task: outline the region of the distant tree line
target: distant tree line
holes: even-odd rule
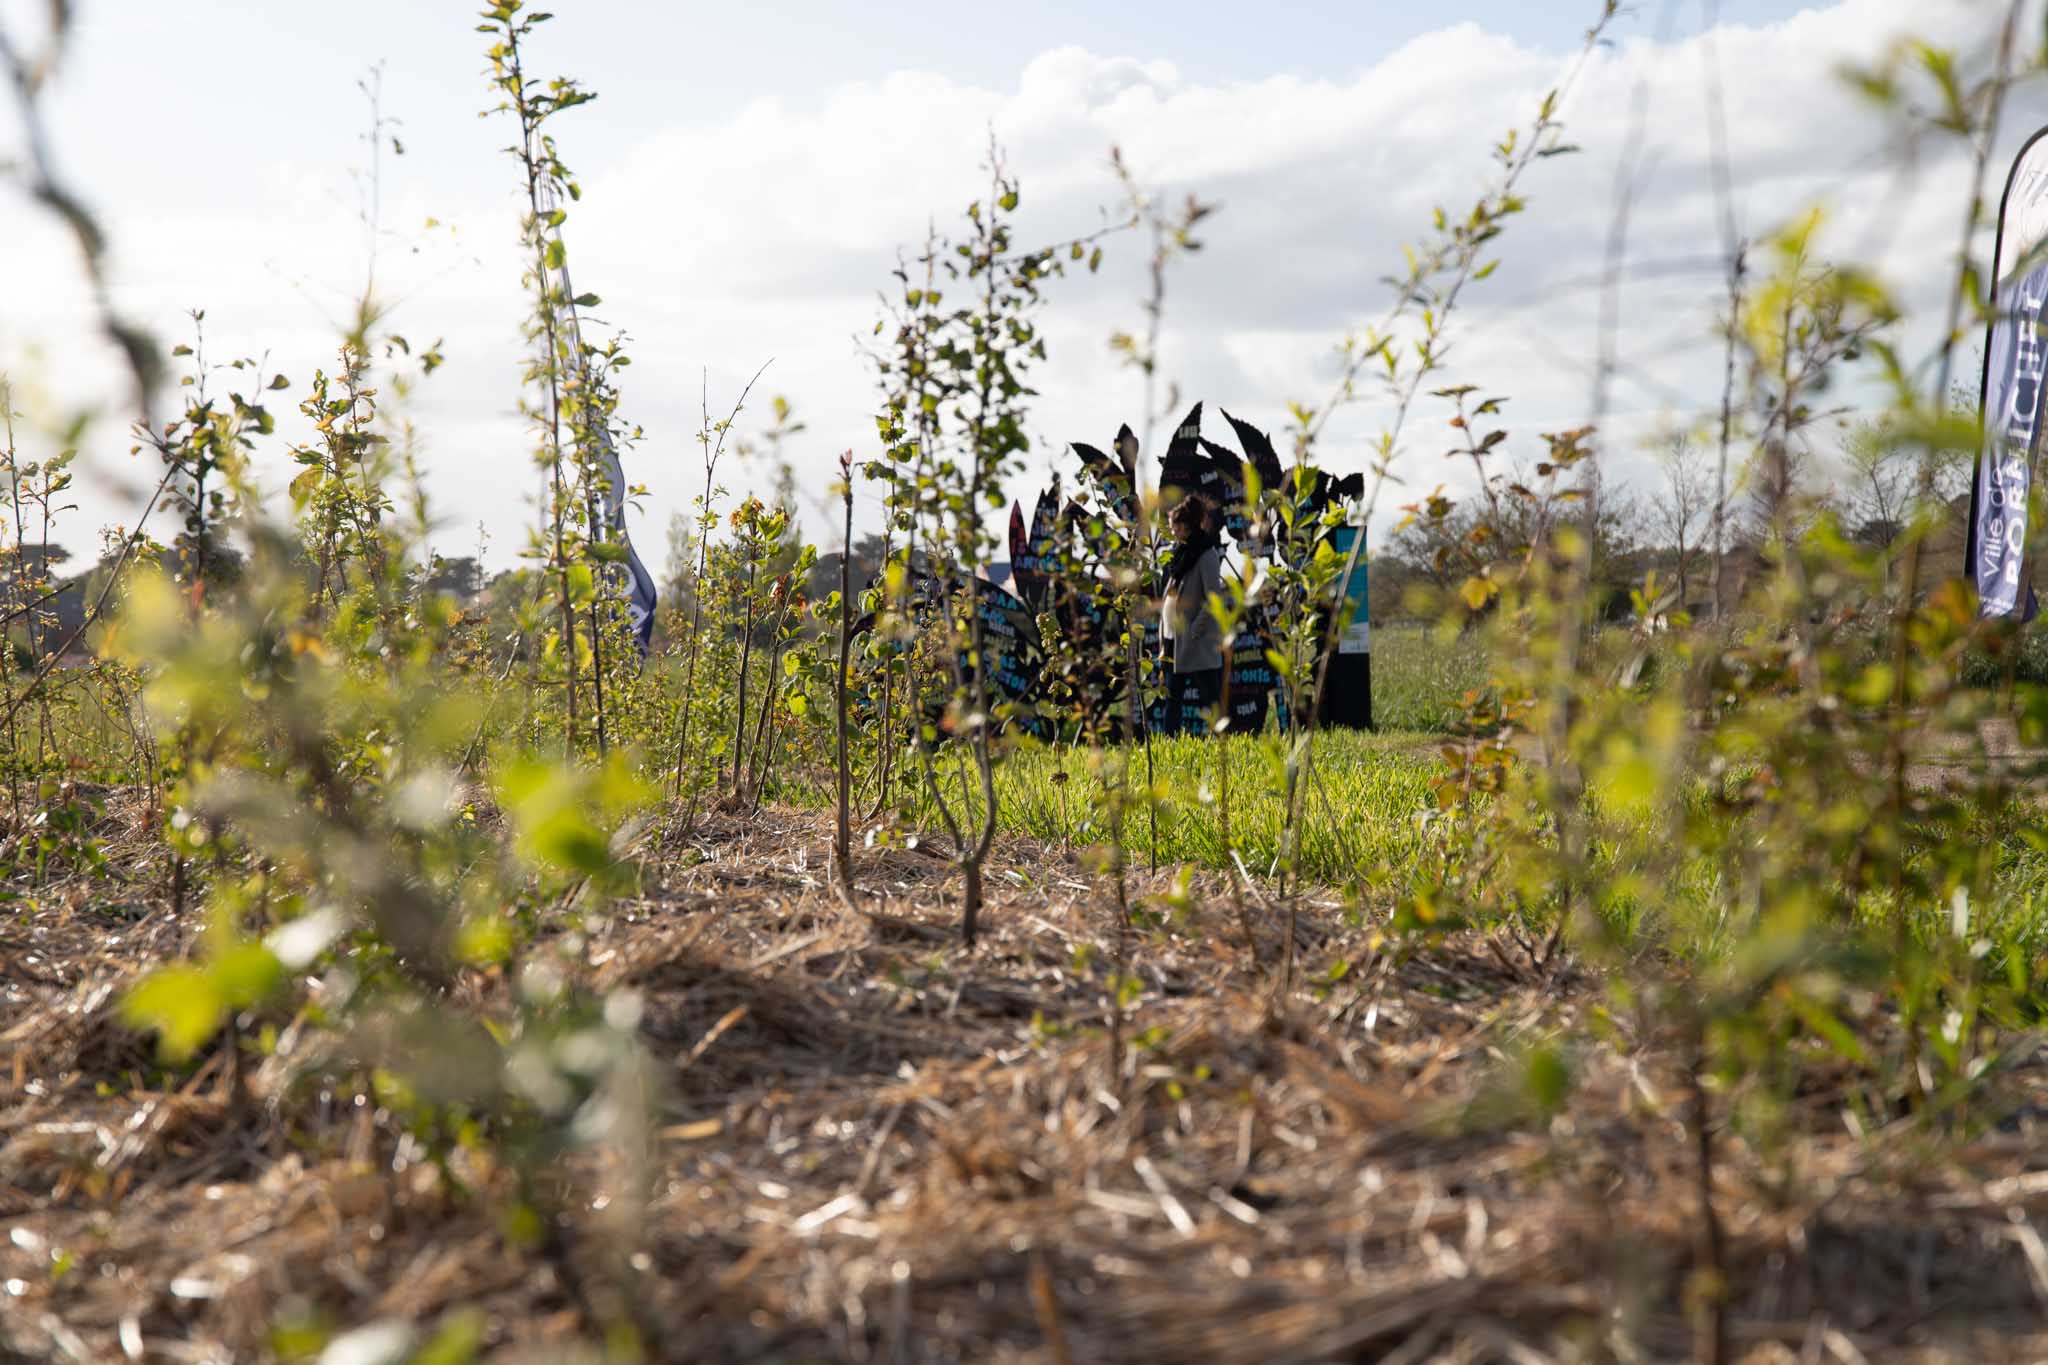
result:
[[[1721,499],[1720,586],[1723,610],[1738,608],[1765,561],[1767,548],[1788,526],[1802,532],[1829,518],[1849,541],[1877,551],[1899,545],[1921,487],[1947,510],[1924,552],[1945,571],[1923,583],[1923,592],[1961,568],[1972,469],[1967,451],[1947,451],[1930,463],[1916,456],[1871,420],[1843,426],[1840,446],[1831,452],[1794,444],[1728,472]],[[1646,478],[1603,484],[1593,523],[1595,590],[1609,615],[1627,614],[1635,591],[1652,571],[1691,615],[1704,618],[1713,608],[1718,448],[1692,433],[1672,433],[1657,441]],[[1377,549],[1372,560],[1371,605],[1378,620],[1435,618],[1445,597],[1490,564],[1522,557],[1547,531],[1556,506],[1535,498],[1464,496],[1438,517],[1419,506]],[[1512,468],[1500,477],[1507,486],[1535,485],[1533,471]],[[1574,525],[1585,526],[1583,508],[1571,507]]]

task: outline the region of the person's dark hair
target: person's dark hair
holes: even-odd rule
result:
[[[1193,536],[1198,535],[1206,528],[1208,521],[1206,505],[1199,496],[1189,495],[1174,505],[1170,513],[1170,525],[1173,531]]]

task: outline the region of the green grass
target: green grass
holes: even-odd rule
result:
[[[1300,873],[1310,885],[1399,895],[1426,848],[1425,815],[1435,809],[1431,782],[1443,769],[1436,735],[1415,731],[1370,734],[1330,730],[1319,735],[1303,830]],[[1232,844],[1252,875],[1264,879],[1274,868],[1282,825],[1285,738],[1270,732],[1263,737],[1154,739],[1151,748],[1152,780],[1159,797],[1156,826],[1141,807],[1128,814],[1123,842],[1132,864],[1228,869],[1217,800],[1222,763],[1230,766]],[[1008,754],[996,771],[1000,829],[1080,852],[1113,842],[1105,782],[1113,780],[1115,757],[1083,748],[1027,745]],[[2023,831],[2034,808],[2024,800],[1999,842],[1994,896],[1973,911],[1973,931],[1998,945],[1997,962],[2014,953],[2029,961],[2048,947],[2048,858]],[[1726,872],[1714,855],[1696,852],[1655,889],[1656,915],[1667,945],[1708,956],[1727,950],[1719,882]],[[1649,904],[1608,904],[1606,911],[1625,938],[1640,932]],[[1602,840],[1641,850],[1650,837],[1646,827],[1606,824]],[[1923,936],[1947,934],[1948,908],[1934,907],[1915,926]],[[912,820],[928,833],[941,827],[936,810],[924,797]],[[1145,782],[1145,751],[1141,745],[1126,752],[1134,784]],[[821,788],[803,792],[805,803],[827,804],[829,795]]]
[[[1405,622],[1374,627],[1372,634],[1372,661],[1374,720],[1381,730],[1389,732],[1414,731],[1437,732],[1448,730],[1458,718],[1464,693],[1484,687],[1489,673],[1484,643],[1476,634],[1448,633],[1433,625]]]
[[[1457,721],[1465,692],[1485,685],[1488,664],[1481,641],[1410,622],[1374,628],[1373,683],[1377,734],[1332,730],[1319,734],[1302,829],[1300,873],[1311,881],[1348,886],[1382,866],[1400,866],[1421,848],[1421,816],[1433,806],[1429,782],[1441,766],[1434,741]],[[1271,728],[1260,737],[1154,739],[1150,747],[1151,780],[1160,797],[1156,814],[1137,809],[1128,818],[1123,841],[1133,861],[1228,869],[1231,854],[1223,839],[1218,800],[1226,761],[1231,791],[1231,844],[1250,872],[1264,876],[1276,866],[1283,821],[1284,763],[1290,742]],[[1112,842],[1107,796],[1113,763],[1085,748],[1026,744],[999,763],[996,779],[1000,829],[1079,850]],[[777,798],[807,805],[830,805],[830,791],[811,772],[792,769],[775,785]],[[920,780],[913,822],[929,832],[943,825]],[[1146,750],[1130,751],[1133,782],[1146,782]],[[947,776],[949,794],[961,791],[953,775]]]
[[[1124,843],[1132,860],[1223,869],[1230,866],[1217,806],[1225,762],[1229,765],[1232,843],[1250,871],[1265,875],[1278,857],[1282,820],[1286,739],[1271,733],[1264,737],[1155,739],[1151,746],[1152,783],[1160,796],[1155,830],[1149,813],[1139,809],[1128,815]],[[1375,867],[1403,862],[1420,848],[1420,815],[1431,806],[1430,779],[1440,762],[1425,736],[1330,731],[1318,737],[1315,775],[1310,785],[1302,832],[1301,873],[1310,880],[1347,885]],[[1111,814],[1106,797],[1115,766],[1088,749],[1031,746],[1012,752],[997,771],[1000,827],[1010,832],[1078,849],[1111,842]],[[1146,750],[1139,746],[1128,753],[1133,783],[1146,782]],[[920,824],[937,826],[936,810],[916,811]]]

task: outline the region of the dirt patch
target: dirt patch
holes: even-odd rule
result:
[[[1271,986],[1284,921],[1258,908],[1261,966],[1251,966],[1220,881],[1196,878],[1195,904],[1142,933],[1133,965],[1142,986],[1116,1039],[1107,1026],[1113,902],[1077,862],[1029,842],[1001,847],[982,946],[958,948],[945,861],[903,848],[862,852],[863,912],[850,911],[823,886],[828,831],[814,816],[775,812],[649,851],[644,897],[621,904],[579,949],[589,983],[638,996],[641,1034],[665,1073],[659,1131],[638,1206],[582,1209],[549,1247],[523,1246],[502,1226],[510,1176],[481,1149],[440,1165],[358,1090],[292,1084],[293,1021],[237,1079],[224,1048],[169,1076],[109,1012],[131,974],[179,953],[199,926],[154,902],[55,897],[0,922],[0,1358],[219,1360],[274,1359],[310,1324],[423,1332],[472,1308],[489,1359],[561,1361],[594,1336],[592,1283],[623,1281],[657,1360],[1025,1361],[1664,1360],[1686,1355],[1694,1206],[1681,1096],[1669,1057],[1613,1023],[1613,1044],[1572,1048],[1570,1103],[1546,1120],[1516,1087],[1516,1057],[1603,1003],[1595,981],[1536,972],[1518,943],[1469,937],[1400,957],[1332,897],[1309,896],[1298,940],[1301,987],[1276,1008]],[[1975,1143],[1936,1161],[1910,1121],[1853,1135],[1811,1094],[1812,1128],[1764,1149],[1732,1127],[1720,1134],[1715,1201],[1727,1226],[1733,1359],[2031,1361],[2048,1358],[2048,1168],[2035,1115],[2048,1113],[2048,1071],[2029,1061],[2008,1078],[2015,1109]],[[582,1157],[558,1172],[572,1192],[593,1172]],[[1165,870],[1133,879],[1152,898],[1172,884]],[[486,1009],[499,983],[464,983]]]

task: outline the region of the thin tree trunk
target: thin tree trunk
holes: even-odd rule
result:
[[[601,576],[588,611],[593,659],[594,721],[600,762],[608,757],[607,717],[604,678],[603,632],[600,611],[605,595]],[[593,537],[599,534],[600,521],[594,493],[589,493],[586,499],[587,524]]]
[[[1110,794],[1111,832],[1110,857],[1113,865],[1116,917],[1116,954],[1110,990],[1110,1028],[1111,1088],[1120,1093],[1124,1068],[1124,1019],[1122,984],[1128,965],[1130,917],[1127,861],[1124,850],[1124,828],[1129,756],[1127,751],[1118,758],[1120,791]]]
[[[1244,937],[1250,964],[1256,972],[1259,957],[1257,940],[1246,906],[1241,872],[1234,848],[1231,823],[1230,749],[1233,735],[1227,723],[1231,715],[1232,684],[1231,651],[1234,646],[1234,638],[1226,643],[1219,707],[1226,726],[1218,737],[1218,811],[1219,831],[1224,853],[1231,866],[1229,870],[1232,908]]]
[[[1720,413],[1719,446],[1712,520],[1713,552],[1709,575],[1712,619],[1719,623],[1724,613],[1725,532],[1728,465],[1732,433],[1738,322],[1742,297],[1742,282],[1745,270],[1745,247],[1737,242],[1729,265],[1729,313],[1726,336],[1724,384]]]
[[[783,653],[781,635],[787,616],[787,604],[779,615],[771,637],[772,643],[767,672],[767,693],[762,699],[750,753],[748,757],[747,791],[752,802],[757,805],[765,778],[765,768],[768,760],[763,747],[772,733],[772,719],[777,698],[777,680]]]
[[[701,647],[702,616],[710,534],[709,511],[713,487],[713,473],[707,462],[704,492],[700,502],[698,532],[698,563],[692,582],[692,601],[689,648],[686,664],[676,752],[676,799],[683,800],[688,739],[695,696],[694,684]],[[694,819],[694,796],[693,792],[683,827],[687,830]]]
[[[562,472],[559,382],[560,348],[550,287],[542,219],[540,167],[532,146],[539,123],[521,92],[516,100],[522,135],[520,151],[526,175],[529,215],[535,251],[535,285],[540,295],[539,313],[547,348],[545,369],[548,397],[548,452],[552,493],[551,524],[561,639],[564,654],[565,754],[573,757],[576,749],[578,672],[576,626],[570,592],[564,525],[566,495]],[[517,89],[524,92],[523,68],[517,38],[508,32],[509,66]]]
[[[978,918],[983,902],[983,888],[982,865],[979,857],[965,857],[960,861],[964,879],[963,904],[963,938],[966,945],[972,947],[976,941],[978,930]]]
[[[1726,1279],[1722,1231],[1713,1199],[1713,1149],[1710,1100],[1704,1084],[1704,1022],[1694,1019],[1688,1047],[1687,1067],[1688,1121],[1694,1148],[1695,1239],[1694,1260],[1694,1365],[1726,1365],[1725,1318]]]
[[[875,798],[864,818],[872,820],[880,816],[887,804],[895,766],[896,750],[894,740],[894,689],[898,652],[891,649],[881,660],[882,690]],[[891,526],[885,522],[881,567],[886,598],[887,569],[893,553]],[[909,686],[910,673],[907,653],[902,655],[906,687],[906,707],[915,704],[915,689]],[[915,536],[914,522],[906,548],[914,552]],[[884,601],[883,611],[894,613],[895,603]]]
[[[744,626],[738,679],[737,718],[735,725],[733,763],[730,787],[736,798],[740,790],[741,764],[745,748],[750,663],[756,617],[755,589],[757,578],[757,567],[750,563],[746,588],[747,610]]]
[[[850,584],[853,518],[853,495],[851,485],[851,451],[841,460],[844,537],[840,575],[839,633],[835,679],[836,745],[836,769],[835,878],[843,895],[850,901],[854,893],[850,853],[850,784],[847,689],[850,660],[850,633],[851,611]]]

